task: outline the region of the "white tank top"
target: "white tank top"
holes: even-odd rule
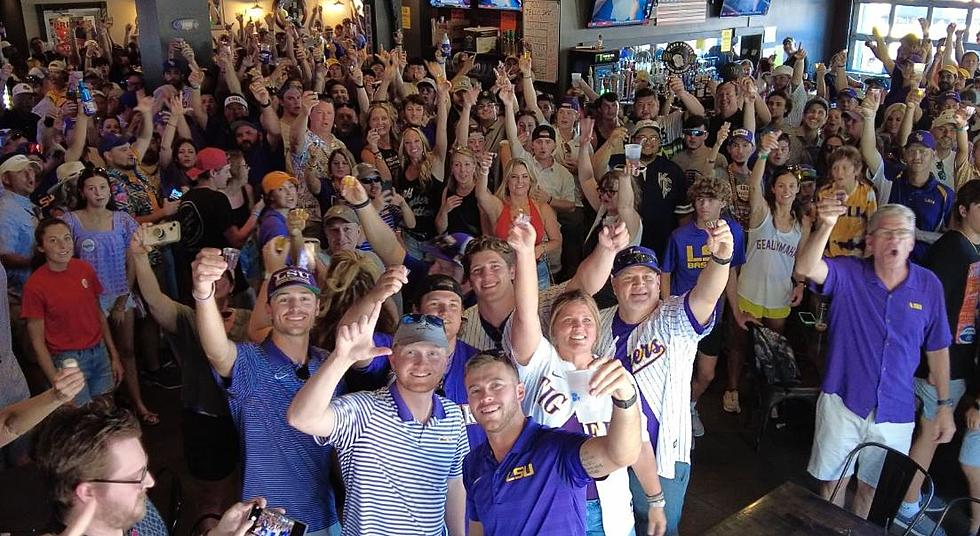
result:
[[[748,230],[746,262],[739,273],[738,282],[738,295],[751,303],[771,309],[788,307],[792,296],[793,285],[791,280],[797,248],[801,238],[801,226],[796,222],[790,232],[781,232],[775,227],[771,211],[759,226]]]

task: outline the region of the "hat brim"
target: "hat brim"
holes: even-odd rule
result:
[[[275,289],[268,294],[270,299],[274,296],[285,290],[296,287],[300,287],[307,290],[316,296],[319,296],[321,291],[318,287],[313,286],[301,283],[290,283]]]
[[[615,277],[624,270],[632,267],[641,266],[649,268],[653,270],[659,274],[662,274],[662,269],[657,264],[649,262],[642,263],[635,263],[622,267],[615,271],[612,275]]]

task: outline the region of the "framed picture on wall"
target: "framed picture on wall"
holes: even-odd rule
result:
[[[38,21],[38,33],[41,38],[53,46],[64,45],[70,43],[71,35],[84,40],[84,28],[90,24],[94,26],[97,22],[105,18],[107,14],[106,2],[83,2],[71,4],[39,4],[35,5]]]
[[[212,29],[222,29],[225,23],[223,0],[209,0],[209,5],[210,21]]]

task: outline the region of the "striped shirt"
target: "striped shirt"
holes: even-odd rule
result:
[[[296,375],[297,366],[280,351],[270,339],[260,345],[245,343],[236,344],[237,356],[229,379],[216,378],[226,389],[231,414],[240,435],[243,454],[243,499],[265,496],[270,507],[283,507],[293,517],[304,521],[312,533],[339,523],[330,476],[331,456],[316,444],[313,437],[288,426],[286,412],[295,395],[304,384]],[[310,346],[309,371],[312,376],[323,362],[324,352]]]
[[[479,303],[466,309],[462,314],[463,322],[457,337],[467,344],[478,350],[499,349],[503,348],[502,336],[509,322],[509,316],[497,330],[483,321],[479,314]],[[539,293],[539,315],[544,333],[548,333],[548,326],[550,322],[551,311],[554,300],[565,291],[568,281],[549,287]],[[490,332],[486,329],[490,326]]]
[[[674,478],[675,462],[690,464],[690,453],[692,442],[691,414],[688,407],[691,397],[691,382],[698,341],[709,333],[715,321],[714,317],[704,325],[699,324],[688,304],[688,294],[670,297],[644,322],[636,326],[629,335],[624,365],[633,375],[645,402],[652,411],[659,424],[655,450],[659,475],[666,478]],[[600,330],[596,347],[599,355],[614,355],[612,324],[618,307],[600,310]]]
[[[426,424],[415,420],[398,391],[397,384],[371,392],[358,392],[334,399],[331,404],[336,420],[333,434],[326,438],[317,438],[317,443],[336,447],[347,492],[344,508],[343,536],[369,534],[441,536],[445,530],[445,510],[449,480],[461,478],[463,460],[469,450],[463,415],[458,406],[445,398],[433,394],[432,416]]]

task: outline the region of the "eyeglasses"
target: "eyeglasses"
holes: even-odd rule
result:
[[[417,324],[426,324],[434,326],[438,328],[444,328],[444,322],[442,318],[434,315],[415,313],[410,313],[402,316],[401,323],[406,325]]]
[[[611,196],[616,194],[617,192],[618,194],[618,189],[606,188],[599,188],[597,192],[601,195],[607,195]]]
[[[905,239],[914,236],[914,231],[909,229],[876,229],[872,234],[888,239],[894,238]]]
[[[661,140],[658,136],[645,136],[641,137],[634,137],[633,142],[638,144],[647,145],[659,144]]]
[[[702,136],[707,134],[707,131],[704,129],[691,128],[693,129],[683,129],[683,134],[689,136]]]
[[[148,466],[145,465],[142,469],[138,479],[132,480],[110,479],[93,479],[88,482],[95,483],[118,484],[124,484],[131,485],[142,484],[145,480],[148,473]]]

